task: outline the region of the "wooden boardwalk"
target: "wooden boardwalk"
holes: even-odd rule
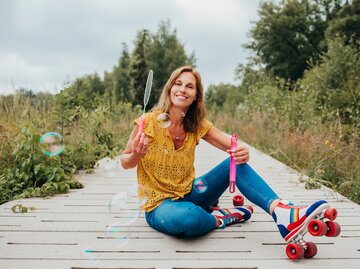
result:
[[[250,147],[251,157],[250,163],[260,175],[264,177],[278,194],[287,199],[305,203],[320,199],[326,199],[339,210],[338,222],[342,225],[342,232],[338,238],[319,237],[310,239],[318,244],[318,254],[313,259],[293,261],[288,260],[285,251],[285,245],[271,217],[256,206],[251,221],[212,232],[199,238],[176,238],[159,233],[148,226],[142,213],[139,217],[135,202],[128,211],[114,216],[109,209],[109,203],[116,194],[128,191],[136,183],[134,170],[121,170],[111,161],[101,160],[95,174],[79,173],[79,180],[86,186],[82,190],[71,190],[67,195],[60,195],[47,199],[29,199],[9,202],[0,206],[0,269],[47,268],[127,268],[186,269],[215,268],[221,269],[254,268],[317,268],[360,268],[360,206],[324,187],[314,190],[306,190],[303,183],[299,182],[300,174],[268,156]],[[201,175],[225,158],[226,154],[214,149],[205,142],[201,142],[197,150],[196,161],[197,176]],[[10,208],[17,203],[27,206],[32,206],[36,209],[28,213],[13,213]],[[135,220],[131,225],[125,227],[111,226],[130,214]],[[227,191],[220,199],[221,206],[231,206],[232,197]]]

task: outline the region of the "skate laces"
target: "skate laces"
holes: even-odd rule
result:
[[[228,225],[234,224],[238,222],[239,222],[239,216],[234,216],[232,213],[230,216],[226,216],[223,220],[223,222],[220,228],[222,228]],[[240,221],[242,218],[243,217],[240,217]]]
[[[211,213],[222,223],[217,227],[219,228],[223,228],[226,226],[248,220],[251,216],[251,212],[248,208],[242,207],[236,207],[234,208],[228,209],[214,208],[214,211]]]

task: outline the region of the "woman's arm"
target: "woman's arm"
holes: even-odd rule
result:
[[[207,133],[203,138],[206,141],[212,145],[224,151],[225,151],[233,156],[237,164],[243,164],[248,162],[249,160],[249,150],[245,147],[241,145],[238,144],[237,148],[232,152],[230,152],[231,141],[229,136],[224,133],[218,129],[214,126],[210,128],[210,129]]]
[[[140,133],[138,132],[139,128],[140,127],[136,124],[133,129],[129,139],[125,148],[120,157],[121,166],[125,169],[133,168],[136,167],[141,158],[146,154],[148,147],[148,142],[146,137],[144,133]]]

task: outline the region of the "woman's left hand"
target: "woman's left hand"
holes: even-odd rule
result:
[[[236,149],[232,150],[227,150],[228,153],[231,154],[236,162],[236,164],[244,164],[248,162],[249,160],[249,150],[245,146],[239,145],[238,145]]]

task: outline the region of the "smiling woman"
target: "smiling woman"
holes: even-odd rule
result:
[[[330,207],[327,202],[322,200],[308,205],[295,205],[289,201],[280,199],[267,183],[247,164],[249,157],[249,150],[239,143],[231,149],[231,139],[206,119],[206,112],[203,93],[203,87],[200,74],[190,66],[185,66],[177,69],[173,72],[164,87],[158,105],[149,113],[145,114],[146,123],[142,132],[139,131],[140,118],[136,119],[134,127],[126,147],[120,158],[121,164],[125,169],[137,167],[138,190],[140,201],[146,201],[143,206],[148,224],[155,229],[166,234],[192,236],[204,234],[216,228],[223,228],[228,225],[246,221],[251,218],[252,208],[248,206],[223,209],[213,207],[214,204],[229,186],[230,158],[226,159],[206,174],[196,179],[195,175],[194,162],[195,149],[201,138],[218,149],[228,152],[236,162],[235,177],[236,186],[246,198],[263,209],[272,216],[279,229],[281,235],[288,242],[296,241],[303,234],[308,222],[316,218],[323,218],[323,212]],[[167,128],[158,120],[164,113],[170,117],[171,123]],[[338,225],[334,224],[334,229],[336,236],[340,231]],[[317,251],[312,251],[308,256],[315,255]]]
[[[185,66],[174,71],[166,84],[162,93],[158,104],[154,109],[154,111],[159,111],[169,113],[173,128],[176,123],[180,123],[184,125],[184,131],[189,132],[193,132],[204,119],[206,115],[206,111],[204,101],[204,89],[200,74],[190,66]],[[173,112],[169,112],[171,108]]]

